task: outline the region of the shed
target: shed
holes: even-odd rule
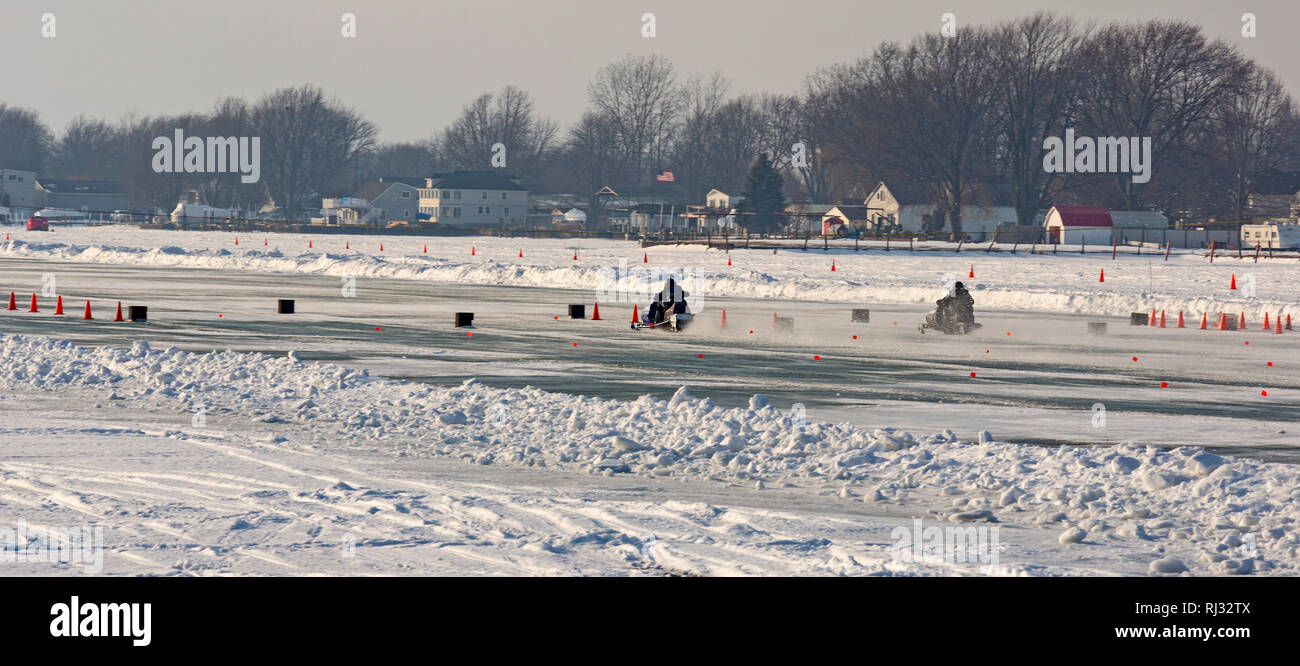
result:
[[[1047,242],[1064,244],[1085,243],[1109,245],[1111,241],[1113,222],[1108,209],[1102,206],[1052,206],[1043,220],[1047,236]]]

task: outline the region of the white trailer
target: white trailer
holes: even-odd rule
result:
[[[1242,225],[1241,230],[1242,247],[1260,247],[1266,249],[1300,249],[1300,224],[1289,224],[1267,223],[1265,224]]]

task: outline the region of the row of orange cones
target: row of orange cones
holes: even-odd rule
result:
[[[1268,330],[1272,329],[1275,334],[1281,334],[1284,329],[1280,313],[1274,317],[1275,326],[1270,326],[1269,313],[1265,312],[1262,330]],[[1165,311],[1160,311],[1158,319],[1154,308],[1148,318],[1148,326],[1166,328],[1166,323]],[[1227,330],[1227,313],[1220,313],[1219,321],[1215,326],[1215,330]],[[1245,314],[1240,312],[1237,330],[1246,330]],[[1208,313],[1203,313],[1202,321],[1199,326],[1199,330],[1208,330]],[[1183,312],[1179,311],[1176,328],[1185,328],[1185,322]],[[1285,318],[1285,330],[1293,330],[1291,316],[1288,312]]]
[[[93,320],[90,301],[88,299],[85,304],[82,320]],[[116,312],[113,321],[117,322],[121,322],[125,321],[122,312],[122,304],[118,300],[116,308]],[[31,301],[30,306],[27,312],[32,313],[40,312],[38,308],[37,296],[33,293],[31,297]],[[62,295],[58,295],[54,315],[64,315]],[[16,303],[16,296],[15,292],[11,292],[7,309],[11,311],[18,310]]]

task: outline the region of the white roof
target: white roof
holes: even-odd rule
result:
[[[586,222],[587,217],[584,211],[576,208],[572,208],[566,212],[565,211],[564,217],[566,221],[579,222]]]
[[[1150,211],[1121,211],[1111,210],[1110,214],[1114,227],[1134,226],[1143,227],[1166,227],[1169,221],[1162,213]]]

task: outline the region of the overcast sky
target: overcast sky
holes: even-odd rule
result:
[[[921,31],[938,30],[942,13],[954,12],[960,25],[1002,20],[1049,8],[1085,20],[1181,18],[1200,24],[1213,37],[1225,39],[1280,75],[1294,95],[1300,91],[1300,3],[1293,0],[1094,0],[1068,3],[1025,0],[796,0],[210,0],[3,0],[0,5],[0,101],[35,109],[56,132],[80,112],[115,120],[130,111],[147,114],[207,110],[220,95],[239,95],[251,100],[278,87],[315,83],[379,125],[382,141],[427,139],[453,119],[464,104],[477,95],[512,83],[533,93],[540,112],[568,126],[586,106],[586,83],[597,68],[628,54],[661,53],[670,58],[682,73],[720,71],[734,82],[733,92],[791,92],[800,88],[804,76],[820,66],[852,60],[885,40],[904,40]],[[347,11],[357,15],[357,38],[343,39],[340,16]],[[653,11],[658,33],[652,40],[641,37],[641,15]],[[1242,13],[1257,15],[1257,38],[1241,37]],[[41,38],[42,13],[55,14],[56,38]]]

